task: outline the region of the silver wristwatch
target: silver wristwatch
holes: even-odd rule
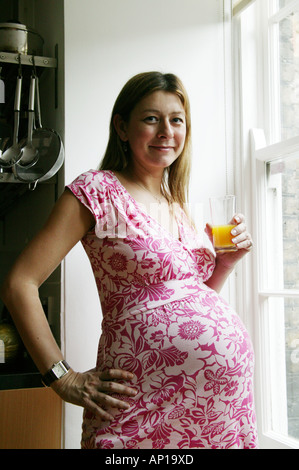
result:
[[[55,364],[53,364],[52,368],[45,374],[42,377],[42,383],[46,386],[48,387],[53,381],[60,379],[65,375],[67,374],[70,368],[69,364],[64,360],[62,360]]]

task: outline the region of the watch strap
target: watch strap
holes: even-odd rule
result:
[[[70,367],[66,361],[62,360],[53,365],[52,368],[43,375],[42,376],[42,382],[46,387],[50,386],[50,384],[56,380],[58,380],[68,373]]]

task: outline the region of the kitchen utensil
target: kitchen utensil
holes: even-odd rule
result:
[[[63,144],[59,135],[55,130],[43,128],[41,122],[41,113],[40,108],[38,79],[37,76],[35,81],[36,91],[36,124],[39,126],[33,132],[32,138],[33,144],[38,150],[39,156],[38,162],[31,168],[22,167],[18,164],[13,167],[13,171],[15,175],[20,181],[29,183],[29,189],[34,190],[38,182],[43,182],[49,179],[55,175],[61,167],[64,161],[64,149]]]
[[[0,51],[7,52],[16,52],[24,54],[35,55],[43,55],[43,48],[44,40],[35,30],[27,28],[25,25],[13,22],[8,22],[6,23],[0,23]]]
[[[0,103],[5,103],[5,83],[2,79],[1,73],[2,71],[2,67],[0,67]]]
[[[32,138],[34,119],[34,111],[35,89],[35,84],[36,76],[32,75],[31,77],[29,94],[28,115],[28,130],[27,141],[26,145],[22,147],[23,153],[18,163],[20,166],[29,167],[33,166],[37,161],[39,157],[38,151],[36,147],[32,144]]]
[[[14,106],[14,126],[13,141],[12,146],[7,149],[2,155],[0,159],[0,166],[6,168],[12,167],[16,163],[19,161],[22,156],[23,152],[18,142],[19,121],[20,113],[21,87],[22,89],[22,76],[17,76],[16,88]]]

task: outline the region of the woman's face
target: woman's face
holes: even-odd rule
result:
[[[178,96],[172,93],[163,91],[156,91],[142,99],[135,107],[132,111],[128,123],[122,123],[123,135],[119,134],[121,138],[129,143],[132,161],[134,165],[138,164],[149,170],[163,169],[171,165],[179,156],[182,152],[184,147],[186,135],[186,118],[183,105]]]

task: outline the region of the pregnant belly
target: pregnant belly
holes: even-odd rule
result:
[[[131,383],[139,392],[135,398],[119,397],[129,402],[130,408],[126,410],[109,409],[114,418],[110,425],[101,422],[93,416],[85,414],[83,439],[88,441],[96,429],[96,446],[114,448],[191,448],[196,447],[219,448],[243,448],[256,446],[255,420],[252,387],[253,365],[253,352],[247,332],[237,315],[220,297],[213,293],[208,295],[170,303],[158,308],[116,321],[104,321],[98,360],[98,368],[120,368],[135,372],[135,378]]]
[[[175,395],[186,387],[196,396],[209,396],[211,392],[217,395],[223,394],[229,398],[235,394],[233,390],[246,387],[246,377],[251,377],[253,370],[253,350],[247,331],[237,315],[218,295],[205,293],[203,297],[174,302],[125,319],[120,322],[107,323],[104,328],[99,363],[108,368],[119,368],[131,371],[137,376],[133,385],[137,387],[142,395],[142,400],[150,400],[155,395],[160,396],[159,401],[169,394]]]

